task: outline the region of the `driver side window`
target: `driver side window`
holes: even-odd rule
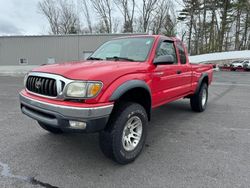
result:
[[[174,64],[177,64],[177,59],[175,47],[173,42],[167,41],[162,41],[159,46],[156,52],[155,58],[160,57],[158,56],[171,55],[174,57]]]

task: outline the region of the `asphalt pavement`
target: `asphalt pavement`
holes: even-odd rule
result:
[[[119,165],[104,157],[98,146],[98,134],[75,134],[53,135],[41,129],[35,121],[21,114],[18,99],[18,92],[23,86],[22,77],[0,77],[0,187],[45,187],[49,188],[58,187],[72,188],[79,187],[116,187],[120,188],[135,187],[172,187],[176,188],[183,187],[197,188],[204,187],[223,187],[244,188],[250,186],[250,76],[250,72],[215,72],[213,85],[209,89],[209,98],[207,110],[203,113],[195,113],[190,110],[189,100],[180,100],[163,106],[154,110],[152,116],[152,120],[149,125],[148,136],[145,148],[140,156],[134,163],[124,166]]]

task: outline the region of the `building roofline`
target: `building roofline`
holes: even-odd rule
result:
[[[138,35],[148,35],[144,33],[101,33],[99,34],[71,34],[55,35],[6,35],[0,36],[0,38],[31,38],[35,37],[33,38],[48,37],[73,37],[90,36],[121,36]]]

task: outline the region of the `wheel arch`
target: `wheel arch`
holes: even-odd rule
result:
[[[149,121],[151,117],[151,109],[152,103],[151,90],[149,86],[144,81],[140,80],[131,80],[126,82],[121,85],[114,91],[109,100],[111,101],[115,101],[115,105],[117,105],[119,102],[124,101],[134,102],[138,103],[144,107],[147,113]]]
[[[208,84],[206,85],[209,86],[209,78],[208,73],[202,73],[202,74],[198,82],[197,89],[196,87],[195,94],[197,94],[198,93],[200,88],[203,83],[204,83]]]

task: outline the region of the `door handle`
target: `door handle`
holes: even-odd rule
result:
[[[180,74],[183,72],[181,70],[176,70],[178,71],[175,73]]]

